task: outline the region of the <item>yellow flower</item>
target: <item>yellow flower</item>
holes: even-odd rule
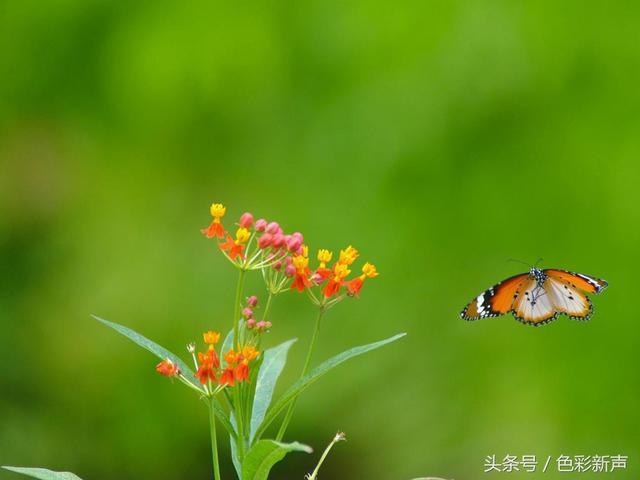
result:
[[[249,239],[250,238],[250,234],[249,230],[243,227],[240,227],[236,232],[236,244],[242,244],[246,243]]]
[[[212,331],[208,331],[203,334],[203,338],[205,343],[210,345],[214,345],[217,344],[220,338],[220,333]]]
[[[320,268],[325,268],[327,263],[331,261],[332,257],[332,252],[326,249],[320,249],[317,254],[317,258],[320,263]]]
[[[242,352],[242,356],[243,356],[245,360],[249,361],[253,360],[258,357],[259,353],[253,346],[248,345],[243,348]]]
[[[303,274],[305,273],[308,266],[309,260],[308,258],[302,255],[297,255],[292,258],[292,263],[296,270],[299,274]]]
[[[213,217],[218,219],[224,216],[226,212],[226,209],[223,204],[217,203],[213,203],[210,208],[210,212]]]
[[[223,354],[226,363],[229,365],[232,365],[238,362],[239,355],[233,350],[235,349],[231,349],[225,353]]]
[[[351,270],[349,270],[347,265],[342,263],[339,263],[334,266],[334,273],[335,281],[339,281],[343,279],[348,276],[351,272]]]
[[[346,265],[350,265],[358,258],[359,254],[358,250],[349,245],[345,250],[340,250],[339,263]]]
[[[375,265],[371,264],[372,263],[366,262],[362,268],[362,269],[363,274],[368,278],[374,278],[378,276],[379,274],[376,269]]]

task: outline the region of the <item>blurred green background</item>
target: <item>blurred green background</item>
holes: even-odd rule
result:
[[[332,310],[323,328],[317,359],[405,330],[407,339],[349,363],[323,379],[300,402],[288,438],[311,444],[317,453],[291,455],[273,471],[273,479],[301,479],[338,428],[346,431],[350,440],[334,449],[321,476],[328,479],[358,478],[403,479],[432,475],[458,479],[501,478],[482,473],[485,455],[629,455],[626,474],[574,475],[583,478],[630,478],[640,473],[638,339],[637,250],[640,238],[640,81],[639,8],[636,2],[336,1],[238,3],[210,1],[150,2],[7,0],[0,11],[0,463],[70,470],[87,479],[210,479],[207,411],[191,392],[154,374],[155,358],[92,320],[91,313],[128,325],[177,352],[208,328],[228,328],[236,274],[198,230],[209,222],[208,206],[214,200],[226,203],[230,219],[248,210],[305,233],[309,246],[336,249],[352,242],[383,274],[366,285],[361,299]],[[508,258],[534,263],[541,256],[544,266],[571,269],[606,278],[612,286],[595,300],[596,314],[590,323],[561,319],[537,330],[508,317],[467,324],[457,317],[462,306],[486,287],[525,268]],[[315,314],[305,297],[290,293],[275,303],[269,344],[299,336],[278,392],[297,378]],[[262,294],[259,278],[252,279],[248,290]],[[501,474],[505,478],[532,478],[532,474]]]

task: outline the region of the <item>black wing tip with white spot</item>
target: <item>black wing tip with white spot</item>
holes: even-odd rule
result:
[[[461,313],[460,311],[460,318],[467,321],[474,321],[486,318],[495,317],[501,316],[503,314],[499,313],[495,313],[489,312],[476,316],[467,316],[466,313],[468,309],[466,306]]]

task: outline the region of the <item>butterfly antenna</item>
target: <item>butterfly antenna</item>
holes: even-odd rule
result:
[[[536,269],[537,267],[543,260],[543,258],[542,257],[538,258],[538,259],[535,264]]]
[[[528,267],[529,268],[531,268],[531,264],[528,263],[518,259],[508,258],[507,261],[512,262],[514,262],[522,264]]]

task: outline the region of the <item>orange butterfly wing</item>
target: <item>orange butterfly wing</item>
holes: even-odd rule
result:
[[[526,273],[511,277],[490,288],[471,301],[463,310],[460,315],[463,319],[470,320],[493,317],[512,312],[515,318],[523,323],[537,326],[550,322],[562,313],[574,319],[588,320],[593,310],[591,302],[585,293],[598,294],[608,286],[607,281],[586,275],[558,269],[547,269],[539,272],[543,276],[538,284],[538,279]]]
[[[464,320],[474,320],[502,315],[512,310],[514,302],[518,297],[520,293],[520,286],[528,279],[528,274],[524,273],[509,278],[499,283],[488,289],[470,302],[463,310],[460,315]]]

